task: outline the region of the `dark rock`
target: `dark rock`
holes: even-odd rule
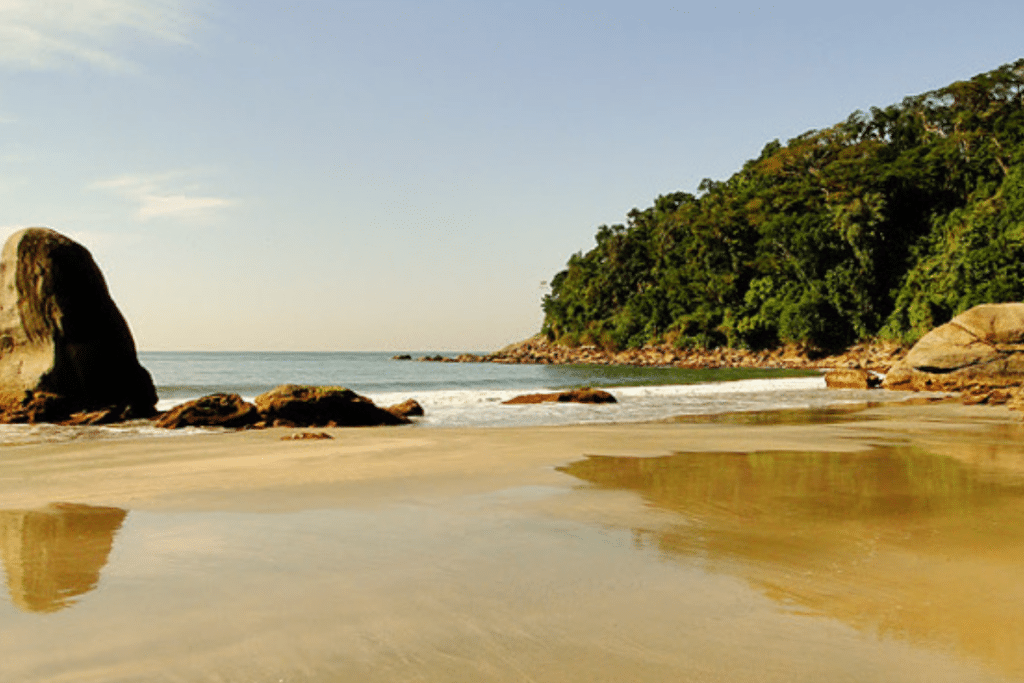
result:
[[[130,418],[125,415],[125,412],[114,408],[103,409],[103,410],[87,412],[80,412],[70,415],[69,418],[61,422],[61,424],[70,426],[93,425],[99,425],[110,424],[120,422]]]
[[[255,406],[243,400],[237,393],[215,393],[180,405],[165,413],[156,421],[155,426],[172,429],[194,426],[213,426],[231,428],[239,428],[253,425],[261,419]]]
[[[8,239],[0,256],[0,421],[59,421],[68,419],[72,413],[112,408],[138,417],[154,415],[157,396],[149,373],[138,363],[134,342],[125,320],[110,297],[103,276],[86,248],[50,229],[32,228],[17,232]]]
[[[617,401],[614,396],[605,391],[588,388],[551,393],[531,394],[518,396],[504,402],[505,405],[522,404],[532,404],[550,402],[570,402],[595,404],[600,403],[616,403]]]
[[[390,359],[395,360],[411,360],[411,355],[407,354],[397,354],[399,355],[395,355]]]
[[[987,404],[990,405],[1005,405],[1014,400],[1015,394],[1011,390],[1001,389],[995,389],[989,393]]]
[[[1007,389],[990,389],[983,387],[973,387],[969,390],[964,392],[961,396],[961,403],[964,405],[988,405],[992,406],[1005,405],[1016,399],[1014,393]]]
[[[421,405],[413,399],[409,399],[401,403],[393,405],[386,408],[387,411],[406,418],[414,416],[424,416],[424,411]]]
[[[882,379],[866,370],[856,369],[838,369],[827,372],[825,376],[826,387],[832,388],[868,389],[878,387]]]
[[[281,440],[329,440],[335,438],[325,432],[302,432],[281,437]]]
[[[406,424],[409,420],[376,406],[372,401],[346,388],[296,385],[282,385],[255,398],[256,405],[263,419],[277,426],[286,424],[297,427],[326,426],[332,422],[338,426],[372,426]]]
[[[973,391],[963,394],[961,397],[961,403],[964,405],[982,405],[988,403],[990,396],[990,392],[980,391]]]

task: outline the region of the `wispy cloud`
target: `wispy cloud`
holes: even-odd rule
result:
[[[91,184],[92,189],[113,191],[137,203],[136,217],[141,220],[166,217],[209,218],[213,212],[235,205],[235,201],[229,198],[201,195],[195,189],[194,184],[187,182],[185,173],[173,172],[156,175],[129,175],[101,181]]]
[[[189,8],[190,0],[0,0],[0,66],[34,69],[55,69],[83,63],[106,70],[134,71],[136,66],[120,53],[126,39],[141,39],[184,44],[191,23],[196,21]]]

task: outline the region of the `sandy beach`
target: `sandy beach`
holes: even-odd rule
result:
[[[0,600],[0,682],[167,681],[1024,681],[1024,587],[1024,427],[1017,412],[947,404],[877,406],[843,412],[798,412],[649,424],[475,429],[334,429],[332,441],[281,441],[292,429],[12,446],[0,449],[0,535],[9,596]]]

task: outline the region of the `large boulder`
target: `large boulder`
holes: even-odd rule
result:
[[[0,254],[0,421],[65,420],[71,413],[116,407],[127,418],[153,415],[157,397],[150,374],[139,364],[129,327],[109,295],[105,280],[87,249],[59,233],[43,228],[29,228],[11,235]],[[60,407],[43,415],[32,409],[41,396],[55,397],[46,404]]]
[[[255,403],[261,415],[268,423],[300,427],[397,425],[410,423],[409,419],[392,413],[375,405],[371,400],[343,387],[315,386],[287,384],[277,387],[256,397]]]
[[[981,304],[959,315],[949,322],[932,330],[922,337],[902,361],[893,366],[883,382],[884,388],[902,390],[936,390],[955,391],[978,385],[993,386],[1018,384],[1024,381],[1024,303]]]

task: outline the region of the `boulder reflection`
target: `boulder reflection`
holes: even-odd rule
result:
[[[680,514],[678,521],[633,529],[638,543],[674,558],[694,562],[710,570],[739,576],[790,611],[838,619],[858,629],[951,650],[986,661],[1015,676],[1024,675],[1024,631],[1020,627],[1024,596],[1020,578],[1024,573],[1024,452],[1014,444],[1009,452],[994,453],[988,445],[967,441],[927,450],[911,446],[883,447],[856,453],[801,452],[695,453],[653,458],[592,456],[560,470],[601,487],[637,491],[651,506]]]
[[[127,514],[123,509],[72,504],[53,504],[40,509],[0,511],[0,551],[6,571],[8,589],[14,604],[24,610],[34,612],[54,612],[74,604],[75,598],[95,588],[113,545],[113,540]]]

